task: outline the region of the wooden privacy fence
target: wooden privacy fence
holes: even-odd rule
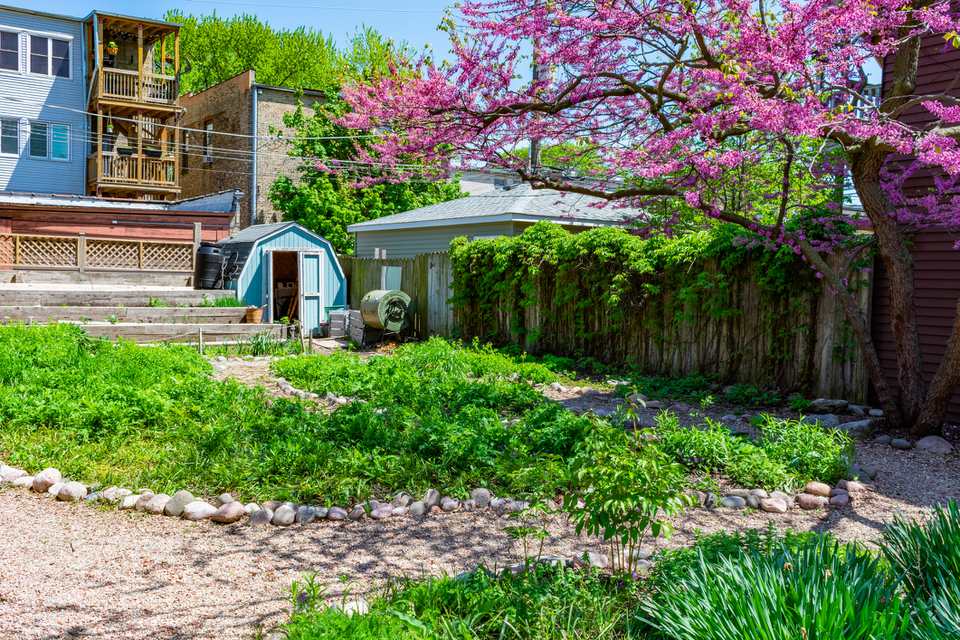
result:
[[[76,270],[102,270],[176,272],[192,272],[194,268],[195,252],[195,243],[186,241],[158,241],[87,237],[82,234],[74,236],[60,236],[9,234],[0,234],[0,265],[14,268]]]
[[[754,278],[755,264],[745,264],[724,295],[724,313],[717,314],[703,301],[689,301],[667,291],[640,301],[631,301],[623,322],[615,323],[607,310],[598,306],[585,307],[572,300],[559,309],[554,303],[553,282],[546,276],[535,283],[535,303],[515,310],[513,300],[501,299],[493,310],[453,309],[449,302],[454,288],[451,260],[446,253],[433,253],[406,259],[361,259],[342,256],[341,261],[348,278],[350,307],[357,308],[364,293],[382,287],[385,267],[401,267],[401,289],[412,297],[414,332],[421,337],[432,335],[473,337],[517,344],[530,352],[595,358],[607,363],[634,366],[643,371],[665,375],[716,374],[727,383],[742,382],[798,390],[817,396],[840,397],[862,402],[867,400],[868,382],[862,357],[835,296],[826,291],[800,291],[777,299],[763,293]],[[861,308],[869,315],[871,296],[871,276],[863,273],[858,284]]]
[[[361,299],[367,292],[383,288],[391,283],[385,280],[391,276],[384,272],[384,267],[400,267],[400,289],[411,296],[412,316],[412,327],[415,334],[421,337],[436,335],[451,337],[455,332],[452,308],[448,302],[452,295],[452,264],[446,252],[419,255],[413,258],[395,259],[372,259],[338,256],[348,280],[348,303],[351,308],[359,308]]]

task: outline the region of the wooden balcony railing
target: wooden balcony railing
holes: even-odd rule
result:
[[[179,187],[179,181],[176,172],[176,160],[171,157],[163,157],[159,158],[142,155],[128,155],[109,153],[101,153],[101,160],[98,171],[97,154],[88,157],[88,174],[92,179],[96,176],[96,181],[102,184],[110,184],[140,186]]]
[[[146,73],[142,76],[135,70],[103,68],[103,81],[100,94],[103,98],[133,101],[144,103],[171,105],[176,104],[178,97],[177,79],[173,76],[161,75]]]

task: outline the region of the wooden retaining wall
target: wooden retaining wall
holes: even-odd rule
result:
[[[454,289],[451,261],[446,253],[432,253],[409,259],[378,259],[340,258],[348,278],[350,307],[357,308],[364,293],[381,287],[382,267],[388,265],[402,267],[401,288],[411,296],[414,306],[413,327],[417,336],[474,337],[521,345],[529,352],[595,358],[608,364],[633,365],[644,371],[666,375],[715,374],[728,383],[745,382],[803,392],[815,396],[840,397],[855,401],[867,401],[868,382],[860,354],[834,296],[826,292],[802,292],[775,300],[763,293],[752,278],[753,265],[746,264],[723,296],[724,314],[713,313],[701,303],[679,300],[670,292],[641,301],[628,301],[622,323],[614,323],[608,310],[598,307],[580,307],[575,299],[559,308],[554,303],[553,284],[547,276],[537,283],[535,303],[514,314],[514,300],[501,300],[490,313],[471,307],[454,311],[450,303]],[[859,289],[862,308],[869,317],[871,298],[870,275],[862,275]]]

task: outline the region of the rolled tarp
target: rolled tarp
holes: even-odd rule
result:
[[[374,290],[369,292],[362,298],[360,306],[361,315],[365,326],[375,329],[399,333],[408,326],[409,318],[410,296],[399,290]]]

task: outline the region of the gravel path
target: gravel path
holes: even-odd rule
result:
[[[248,638],[283,621],[288,612],[289,585],[306,573],[314,572],[332,597],[345,592],[366,593],[390,577],[459,572],[482,562],[502,566],[518,560],[519,549],[502,529],[507,523],[488,514],[455,513],[417,523],[407,518],[392,521],[339,524],[327,522],[287,528],[253,528],[246,525],[220,526],[58,502],[20,490],[0,490],[0,637],[30,640],[71,638],[152,639]],[[782,516],[759,513],[695,510],[677,522],[678,532],[669,544],[688,544],[699,531],[765,526],[771,522],[781,528],[827,530],[846,540],[874,541],[893,513],[922,517],[931,505],[960,495],[960,461],[915,451],[899,452],[884,446],[860,446],[859,462],[880,468],[874,489],[847,509],[806,513],[795,509]],[[591,546],[590,540],[578,539],[565,523],[555,523],[545,553],[572,556]]]

